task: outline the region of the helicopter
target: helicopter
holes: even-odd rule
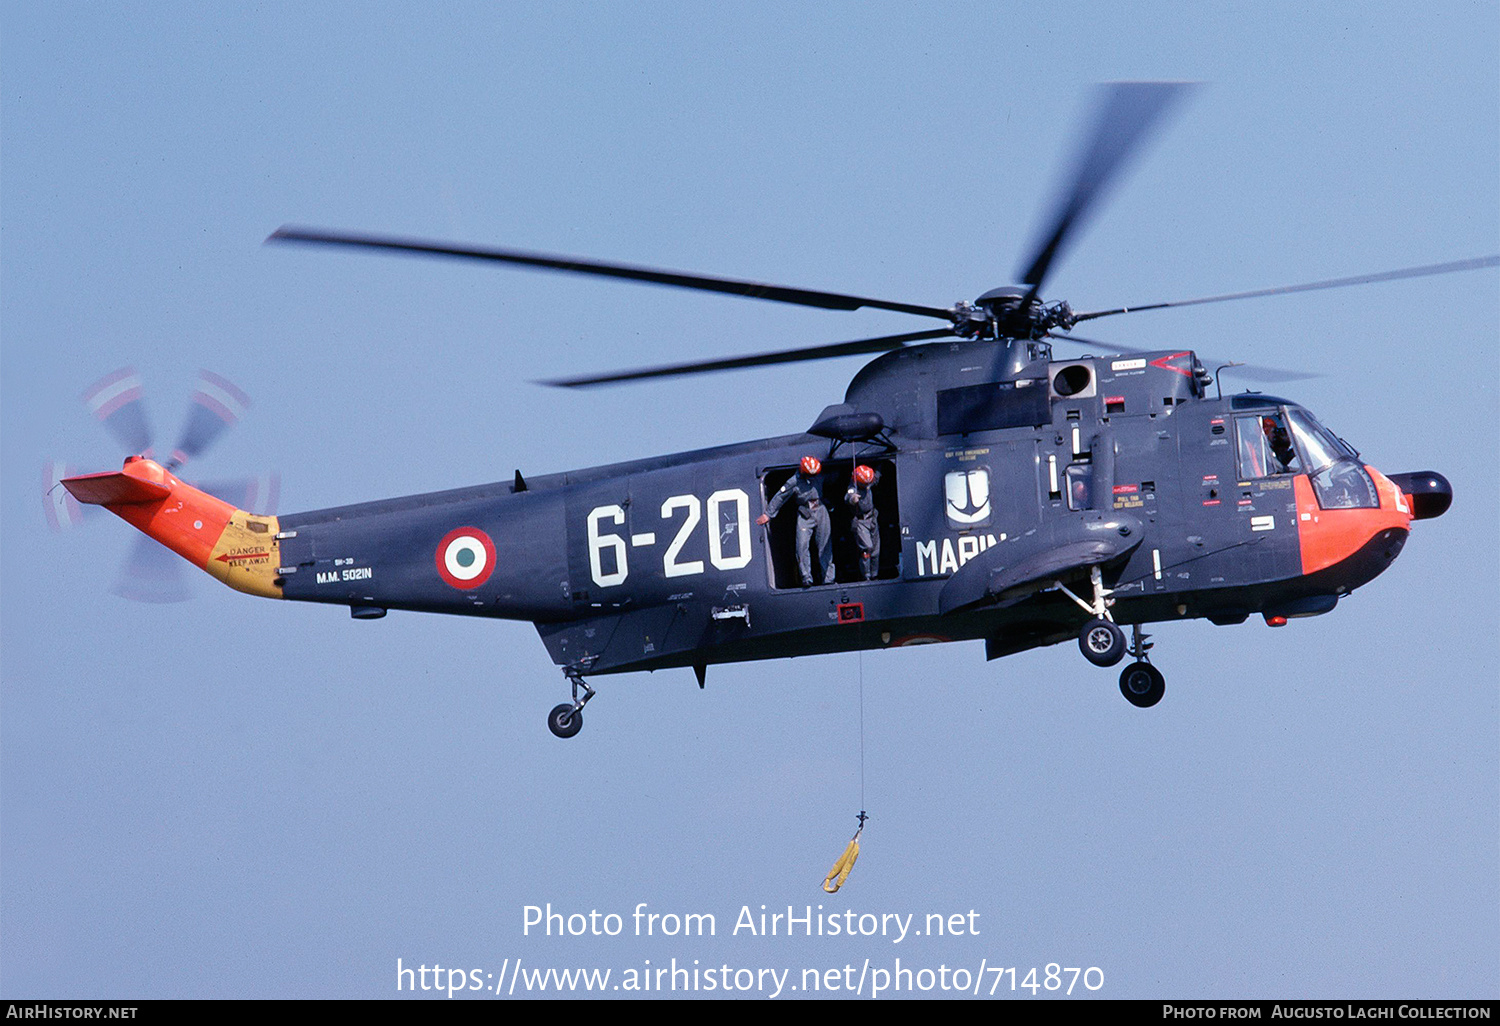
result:
[[[484,261],[837,310],[878,309],[940,320],[943,326],[846,342],[545,381],[571,389],[859,354],[878,354],[806,429],[782,436],[553,474],[281,516],[253,514],[181,481],[170,466],[133,454],[120,471],[67,477],[61,483],[78,502],[101,505],[229,586],[250,595],[348,606],[353,619],[376,620],[394,609],[531,621],[572,691],[546,718],[554,736],[576,736],[599,675],[691,667],[701,689],[712,664],[982,639],[987,660],[1074,640],[1089,664],[1122,669],[1118,688],[1134,707],[1154,707],[1166,691],[1145,626],[1190,618],[1230,626],[1260,615],[1269,626],[1325,613],[1387,568],[1404,547],[1412,521],[1440,517],[1452,504],[1453,486],[1435,470],[1383,474],[1298,402],[1256,392],[1224,396],[1207,364],[1191,349],[1133,350],[1071,335],[1073,326],[1107,316],[1495,267],[1500,255],[1201,298],[1081,312],[1041,295],[1050,271],[1147,136],[1192,87],[1183,83],[1118,83],[1102,88],[1096,119],[1014,283],[945,308],[535,252],[287,225],[266,241]],[[1083,343],[1109,356],[1056,357],[1057,341]],[[822,520],[820,531],[799,529],[802,519]]]

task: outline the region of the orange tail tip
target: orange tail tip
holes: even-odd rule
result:
[[[167,498],[171,493],[170,487],[152,480],[144,479],[121,472],[107,472],[65,478],[61,481],[79,502],[104,506],[146,503]]]
[[[243,592],[268,597],[283,597],[278,570],[280,563],[277,517],[252,515],[182,481],[154,461],[131,456],[120,471],[66,478],[61,482],[78,501],[102,506],[229,586]]]

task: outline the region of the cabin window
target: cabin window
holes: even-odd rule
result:
[[[1093,509],[1093,485],[1092,481],[1093,467],[1088,464],[1073,464],[1066,468],[1067,493],[1069,508],[1074,511]]]

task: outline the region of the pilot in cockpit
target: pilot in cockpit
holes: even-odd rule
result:
[[[1297,455],[1292,443],[1290,434],[1279,415],[1266,415],[1261,418],[1262,422],[1262,429],[1271,452],[1281,467],[1272,469],[1274,473],[1286,473],[1292,471],[1292,464],[1296,462]]]

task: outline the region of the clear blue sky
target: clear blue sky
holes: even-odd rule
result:
[[[1500,10],[1484,3],[1064,4],[422,5],[5,4],[0,42],[0,451],[4,458],[0,726],[0,996],[394,996],[396,961],[499,973],[502,961],[621,970],[671,962],[788,969],[872,966],[1099,966],[1106,996],[1480,996],[1500,993],[1500,717],[1497,713],[1497,352],[1500,282],[1495,271],[1119,318],[1090,333],[1129,346],[1188,348],[1324,375],[1284,388],[1386,471],[1440,469],[1458,493],[1450,515],[1418,525],[1395,567],[1326,616],[1284,628],[1168,624],[1155,635],[1168,697],[1143,713],[1069,645],[986,664],[977,643],[865,656],[867,844],[845,892],[828,900],[817,886],[850,833],[860,794],[855,656],[714,668],[702,693],[687,670],[604,679],[582,736],[559,743],[542,720],[566,688],[529,625],[403,614],[357,623],[339,609],[264,602],[196,578],[196,600],[179,606],[130,605],[107,592],[134,533],[109,517],[56,537],[46,530],[36,487],[44,458],[107,470],[122,456],[77,401],[85,385],[124,363],[141,369],[163,441],[170,441],[199,366],[229,376],[256,404],[201,468],[214,476],[276,466],[290,512],[798,431],[841,394],[859,359],[571,395],[527,383],[539,378],[926,328],[894,313],[844,314],[455,264],[261,246],[285,221],[458,238],[946,305],[1010,281],[1072,147],[1093,81],[1183,78],[1207,83],[1158,137],[1048,284],[1079,308],[1133,305],[1500,252]],[[729,935],[741,906],[979,915],[979,937],[755,939]],[[523,937],[522,906],[549,903],[563,911],[714,913],[713,940]]]

